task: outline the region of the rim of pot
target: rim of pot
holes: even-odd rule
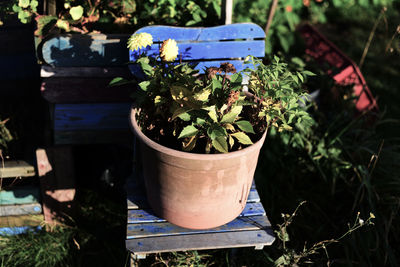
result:
[[[216,160],[220,158],[224,158],[225,159],[230,158],[234,158],[239,157],[251,151],[261,149],[265,139],[267,131],[264,132],[262,136],[258,141],[251,145],[243,149],[231,152],[218,154],[205,154],[187,152],[181,151],[164,146],[152,140],[143,133],[137,123],[136,116],[136,108],[132,105],[130,113],[130,124],[136,136],[143,142],[154,149],[167,154],[172,154],[176,156],[190,159],[203,160]]]

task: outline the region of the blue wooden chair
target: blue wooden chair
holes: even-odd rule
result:
[[[127,182],[126,188],[127,192],[127,232],[126,247],[132,254],[134,258],[143,258],[146,254],[159,252],[241,247],[254,247],[261,250],[265,245],[270,245],[274,242],[271,226],[254,185],[251,190],[245,209],[239,217],[230,223],[214,229],[204,230],[189,230],[173,225],[154,215],[147,205],[139,177],[130,177]],[[182,60],[196,62],[198,70],[203,70],[207,67],[220,65],[220,63],[227,62],[234,64],[237,70],[245,69],[244,58],[249,55],[260,57],[265,56],[265,33],[259,26],[249,23],[244,23],[205,28],[184,28],[164,26],[150,26],[139,29],[137,33],[145,32],[150,33],[153,37],[154,44],[146,50],[148,55],[157,54],[161,41],[171,38],[177,41]],[[130,51],[130,60],[134,61],[138,55]],[[135,174],[140,177],[140,172]],[[133,72],[137,71],[132,67]]]

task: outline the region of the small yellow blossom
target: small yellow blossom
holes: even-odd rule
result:
[[[147,33],[139,33],[131,36],[128,41],[128,46],[129,50],[133,51],[150,46],[153,44],[153,40],[152,35],[151,35]]]
[[[178,55],[178,47],[176,41],[172,39],[168,39],[163,42],[161,47],[160,50],[160,56],[163,61],[172,61],[176,59]]]
[[[375,216],[371,211],[370,213],[370,218],[374,219],[375,217]]]

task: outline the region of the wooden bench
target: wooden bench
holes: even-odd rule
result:
[[[12,186],[2,187],[0,191],[0,235],[18,234],[23,232],[32,227],[38,227],[44,220],[41,203],[40,190],[39,186],[29,185],[14,185]],[[36,175],[34,167],[30,164],[24,161],[6,161],[3,168],[0,164],[0,179],[6,179],[12,182],[2,181],[1,185],[14,184],[15,180],[13,179],[22,179],[28,177],[32,177]]]
[[[88,144],[111,143],[125,143],[132,139],[132,135],[129,130],[128,117],[131,100],[129,96],[132,90],[129,86],[108,87],[109,82],[116,76],[129,78],[130,74],[126,66],[127,62],[126,55],[127,51],[126,44],[129,35],[122,35],[112,34],[108,35],[100,34],[85,35],[81,34],[66,34],[52,37],[42,42],[38,48],[39,58],[42,62],[41,73],[42,82],[41,87],[42,96],[49,103],[50,111],[50,125],[53,145],[66,144]]]
[[[128,180],[126,185],[127,195],[127,232],[126,247],[131,253],[132,257],[137,259],[142,258],[147,254],[160,252],[243,247],[253,247],[260,249],[267,245],[271,245],[275,239],[270,224],[260,200],[256,187],[253,186],[245,208],[241,215],[233,221],[218,228],[206,230],[190,230],[173,225],[154,215],[147,205],[139,173],[136,174]],[[201,72],[207,67],[220,65],[220,63],[227,62],[234,64],[238,72],[246,67],[243,62],[246,56],[251,55],[258,57],[265,57],[265,33],[259,26],[249,23],[244,23],[205,28],[183,28],[163,26],[151,26],[140,29],[136,33],[145,32],[152,34],[154,44],[145,50],[148,55],[157,55],[161,41],[171,38],[177,41],[180,53],[183,61],[189,61],[198,63],[197,67]],[[134,52],[130,52],[130,60],[134,61],[138,55]],[[133,73],[137,71],[134,67],[130,67]]]

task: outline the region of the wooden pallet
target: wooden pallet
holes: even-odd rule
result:
[[[131,176],[126,183],[128,212],[127,219],[127,227],[126,246],[127,250],[131,252],[136,259],[144,258],[147,254],[163,252],[195,250],[247,247],[255,247],[255,249],[261,249],[265,246],[271,245],[275,239],[270,223],[267,217],[254,184],[251,189],[247,203],[243,212],[233,221],[217,228],[205,230],[195,230],[187,229],[176,226],[153,214],[152,210],[148,206],[142,185]]]

